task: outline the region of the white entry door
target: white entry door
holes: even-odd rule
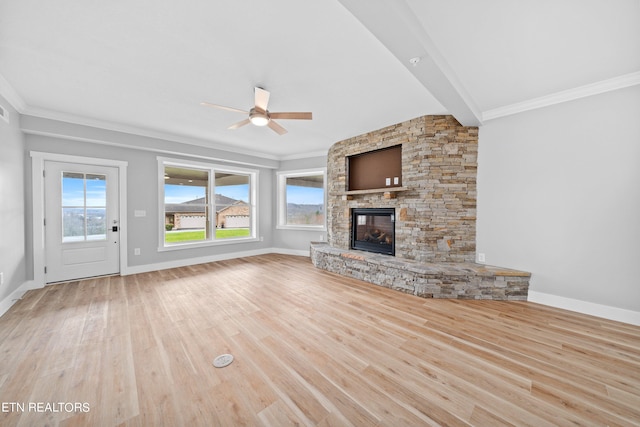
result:
[[[45,161],[45,230],[46,282],[49,283],[118,273],[120,268],[119,263],[119,240],[118,169],[114,167],[87,165]]]

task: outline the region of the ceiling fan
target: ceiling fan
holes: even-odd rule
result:
[[[255,87],[255,106],[248,111],[238,109],[210,103],[202,101],[201,105],[218,108],[241,113],[248,114],[249,117],[230,126],[228,129],[235,129],[251,123],[257,126],[267,126],[280,135],[287,133],[286,129],[272,119],[287,119],[312,120],[312,112],[269,112],[267,108],[270,95],[270,92],[260,87]]]

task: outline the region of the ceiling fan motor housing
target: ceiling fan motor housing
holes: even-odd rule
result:
[[[270,120],[270,116],[268,111],[263,110],[255,107],[250,110],[249,114],[249,118],[252,123],[257,126],[264,126],[268,124]]]

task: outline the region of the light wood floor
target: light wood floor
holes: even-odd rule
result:
[[[0,319],[0,425],[253,426],[307,425],[311,426],[526,425],[640,425],[640,328],[525,302],[427,300],[317,270],[306,257],[267,255],[123,277],[100,278],[51,286],[29,292]],[[29,404],[87,402],[89,411],[77,413],[29,411]],[[211,364],[216,355],[231,352],[236,358],[230,366],[218,369]],[[8,405],[22,402],[24,412]]]

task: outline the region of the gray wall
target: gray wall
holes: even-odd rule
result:
[[[0,96],[0,104],[6,109],[9,116],[9,124],[0,118],[0,272],[4,273],[4,284],[0,286],[0,303],[26,281],[25,219],[25,204],[24,199],[25,177],[25,162],[23,150],[23,137],[19,127],[19,115],[4,98]]]
[[[274,192],[273,224],[274,234],[273,247],[290,250],[298,253],[305,252],[309,252],[310,244],[311,241],[326,241],[327,231],[313,230],[315,231],[276,229],[277,221],[277,207],[275,204],[276,197]],[[279,171],[283,172],[327,167],[327,155],[322,156],[312,157],[302,159],[288,160],[284,160],[280,162]],[[276,177],[274,177],[273,184],[276,191]]]
[[[27,158],[30,151],[36,151],[123,161],[127,161],[127,232],[128,266],[132,267],[166,263],[197,258],[205,258],[270,248],[273,244],[274,177],[276,161],[180,144],[116,132],[23,116],[25,120],[24,127],[28,132],[25,143]],[[158,229],[160,221],[158,215],[158,156],[180,159],[187,159],[258,170],[258,232],[263,241],[220,245],[169,251],[158,252]],[[29,165],[25,196],[30,201],[32,197]],[[147,215],[141,218],[134,216],[134,210],[145,210]],[[35,134],[40,129],[57,136]],[[141,255],[134,255],[134,248],[141,248]],[[226,162],[221,159],[227,155],[234,162]],[[154,146],[163,148],[161,152],[152,150]],[[32,251],[27,255],[32,256]]]
[[[628,310],[640,311],[640,282],[636,268],[640,255],[640,85],[486,122],[479,131],[477,251],[486,254],[486,263],[529,271],[533,273],[530,290]]]

